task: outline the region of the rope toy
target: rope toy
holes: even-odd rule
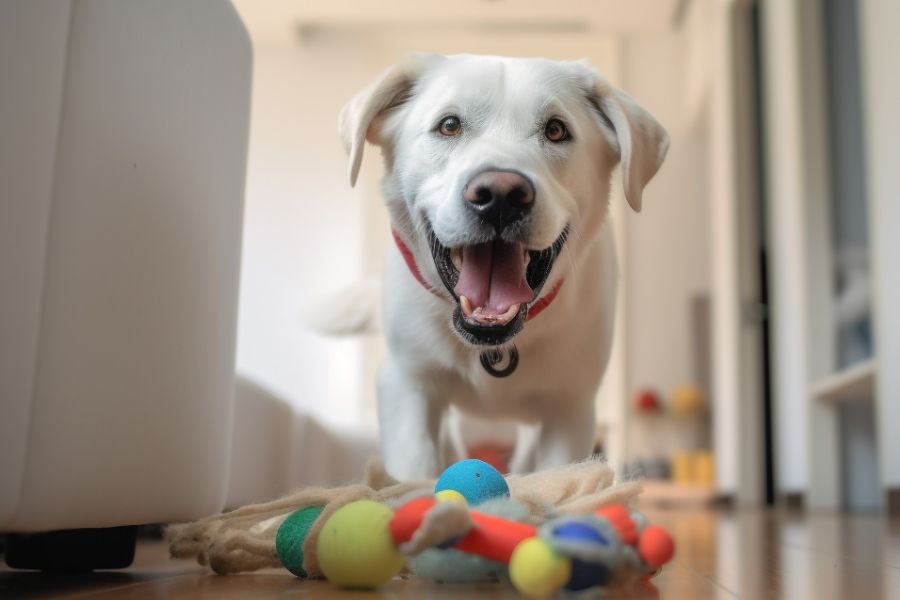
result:
[[[344,588],[375,589],[401,572],[405,556],[412,556],[431,548],[461,552],[508,566],[509,579],[519,592],[528,597],[544,597],[563,589],[578,591],[618,583],[629,575],[644,578],[654,575],[673,556],[674,546],[671,536],[661,528],[648,525],[642,516],[619,504],[602,507],[588,515],[556,517],[538,526],[483,513],[468,506],[507,497],[509,493],[504,478],[485,462],[470,460],[455,464],[438,480],[433,495],[417,497],[403,503],[393,511],[386,506],[367,500],[356,501],[342,507],[327,520],[318,539],[319,564],[326,578]]]
[[[281,565],[299,577],[327,578],[344,587],[374,589],[407,567],[416,576],[442,581],[479,581],[509,577],[524,594],[540,595],[561,585],[578,590],[575,575],[584,571],[578,561],[597,566],[589,552],[583,557],[561,542],[571,532],[568,528],[558,532],[546,528],[560,519],[610,519],[594,514],[598,509],[620,503],[637,531],[646,536],[646,522],[623,507],[638,495],[638,482],[613,483],[613,473],[603,461],[597,458],[542,472],[503,477],[482,461],[463,461],[449,468],[438,482],[398,482],[387,475],[380,460],[370,462],[363,483],[336,488],[307,488],[271,502],[249,506],[194,522],[169,526],[165,532],[173,558],[192,557],[219,573],[237,573]],[[658,552],[654,559],[645,563],[620,561],[613,575],[620,577],[632,563],[639,565],[645,574],[663,553]],[[394,535],[404,518],[408,524],[405,535]],[[586,580],[601,582],[594,567]],[[555,560],[546,561],[548,545]],[[516,559],[512,555],[522,545]]]
[[[436,546],[482,557],[508,566],[510,580],[519,592],[530,597],[543,597],[564,589],[576,591],[619,583],[630,575],[645,579],[657,573],[674,555],[674,545],[671,537],[662,527],[644,526],[623,505],[612,505],[591,515],[554,519],[539,527],[471,511],[463,534],[448,532],[450,536]],[[434,498],[420,497],[403,504],[393,513],[382,505],[364,500],[345,505],[328,520],[318,542],[319,559],[324,574],[329,580],[344,588],[375,589],[399,573],[403,566],[403,554],[411,554],[424,549],[414,541],[418,533],[441,503]]]

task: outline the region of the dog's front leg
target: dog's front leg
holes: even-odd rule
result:
[[[536,470],[542,470],[566,464],[587,458],[592,454],[595,442],[595,413],[592,401],[583,402],[584,409],[560,414],[546,416],[542,421],[537,447],[536,460]]]
[[[386,469],[390,475],[401,480],[429,479],[437,476],[441,468],[438,446],[440,426],[447,405],[429,387],[424,378],[407,372],[389,361],[378,372],[378,409],[380,432],[380,441]]]

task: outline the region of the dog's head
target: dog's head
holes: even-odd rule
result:
[[[415,55],[392,68],[354,98],[340,113],[340,132],[350,155],[350,181],[355,185],[366,140],[381,147],[386,162],[385,198],[397,232],[412,250],[423,275],[434,288],[445,287],[456,303],[451,322],[465,341],[478,345],[499,345],[508,342],[523,328],[530,306],[540,297],[541,290],[564,276],[554,266],[562,252],[573,254],[568,263],[577,264],[577,258],[606,217],[611,171],[620,162],[625,195],[633,210],[640,211],[642,190],[661,165],[668,147],[668,134],[648,112],[583,63],[461,55],[457,56]]]

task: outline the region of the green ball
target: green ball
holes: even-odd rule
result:
[[[395,546],[388,527],[394,513],[386,506],[369,500],[360,500],[348,504],[335,511],[324,524],[318,538],[317,548],[319,564],[325,577],[340,586],[350,588],[374,589],[398,574],[404,565],[404,559]]]
[[[275,548],[281,562],[290,572],[299,577],[304,578],[309,576],[303,568],[304,555],[303,550],[303,545],[313,524],[325,508],[312,506],[300,509],[291,514],[282,524],[277,531],[275,542]]]

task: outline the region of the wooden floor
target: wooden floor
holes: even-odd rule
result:
[[[669,510],[649,512],[650,519],[671,529],[677,541],[675,560],[653,581],[657,589],[639,589],[602,598],[683,598],[692,600],[737,598],[806,600],[845,599],[855,600],[900,599],[900,520],[874,515],[802,514],[744,510],[719,512],[703,510]],[[162,542],[140,542],[134,567],[120,572],[105,572],[76,576],[0,571],[0,598],[156,599],[203,598],[273,598],[365,600],[369,598],[411,599],[436,598],[448,600],[476,597],[503,599],[521,597],[505,583],[474,586],[437,585],[415,580],[395,580],[376,593],[344,592],[325,582],[302,582],[283,570],[226,577],[212,575],[190,562],[168,560]],[[601,597],[598,593],[575,597]]]

